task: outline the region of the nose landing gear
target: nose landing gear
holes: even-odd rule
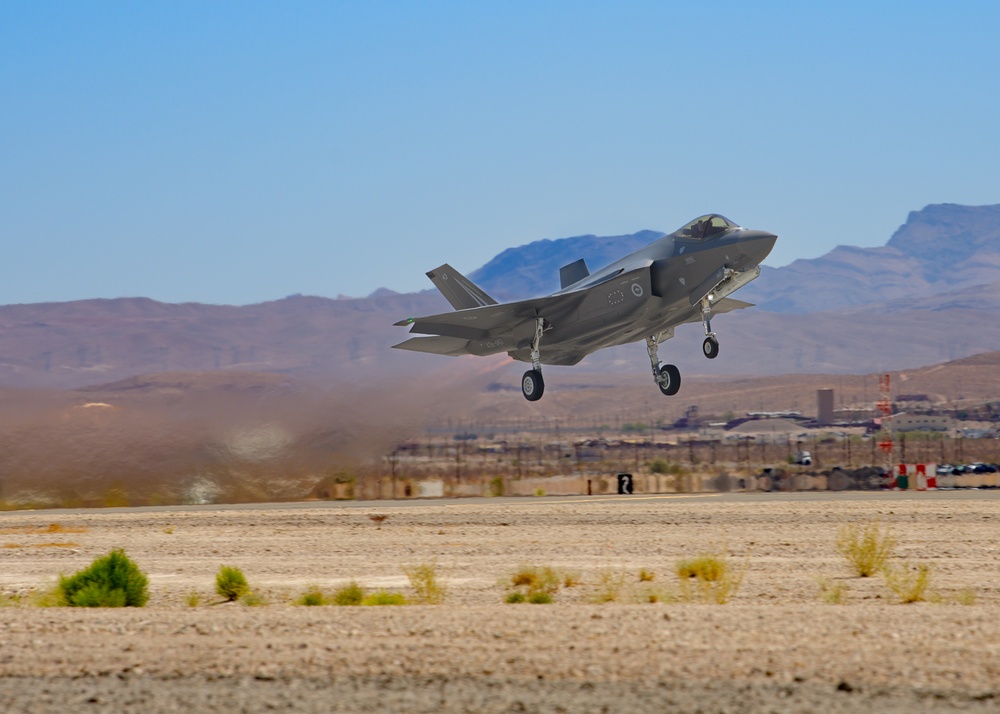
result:
[[[702,319],[706,336],[703,342],[703,353],[706,358],[711,359],[715,359],[719,353],[719,343],[716,335],[711,329],[711,299],[707,296],[701,299]]]

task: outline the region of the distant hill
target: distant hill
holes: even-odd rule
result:
[[[856,373],[912,368],[1000,348],[1000,206],[974,207],[939,205],[915,211],[883,248],[839,247],[825,256],[769,270],[737,296],[758,304],[757,308],[719,316],[712,323],[723,345],[719,359],[709,362],[701,357],[699,325],[683,326],[660,351],[664,360],[676,363],[685,375],[783,374],[794,372]],[[343,380],[368,384],[401,384],[450,367],[449,358],[388,349],[408,336],[394,321],[451,309],[435,290],[402,295],[383,288],[365,299],[332,299],[299,296],[249,306],[166,304],[143,298],[0,306],[0,388],[75,388],[159,372],[252,371],[330,381]],[[505,251],[470,276],[500,300],[544,294],[558,288],[558,268],[583,256],[593,270],[663,235],[653,230],[612,237],[588,236],[537,242]],[[649,367],[642,343],[598,352],[573,369],[579,375],[645,373]],[[523,365],[501,366],[501,378],[515,383]],[[492,361],[472,360],[484,372],[504,363],[502,357]]]
[[[740,291],[740,298],[752,302],[769,311],[789,313],[808,313],[873,304],[903,298],[917,298],[959,290],[972,286],[1000,283],[1000,205],[973,207],[939,203],[910,213],[907,222],[896,231],[885,246],[873,248],[841,246],[816,259],[798,260],[782,268],[765,268],[760,279]]]

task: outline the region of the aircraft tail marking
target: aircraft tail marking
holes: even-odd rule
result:
[[[435,286],[455,309],[459,310],[497,304],[497,301],[447,263],[427,273],[427,275]]]

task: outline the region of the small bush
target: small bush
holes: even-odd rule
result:
[[[405,596],[401,593],[397,593],[380,590],[365,597],[361,604],[365,606],[397,606],[406,604]]]
[[[735,594],[741,583],[746,567],[738,573],[733,570],[723,554],[697,556],[696,558],[679,561],[676,571],[679,581],[681,601],[692,602],[726,604]]]
[[[657,458],[649,463],[649,468],[652,473],[660,474],[664,474],[668,473],[670,464],[663,458]]]
[[[403,570],[409,580],[411,588],[415,591],[415,602],[419,604],[427,604],[434,605],[443,603],[446,595],[446,588],[438,579],[436,563],[431,562],[412,566],[403,566]]]
[[[69,577],[61,576],[57,588],[57,595],[63,603],[71,606],[94,607],[143,607],[148,600],[148,579],[122,549],[116,549],[107,555],[94,561],[90,567]]]
[[[896,541],[889,528],[883,529],[877,521],[863,527],[853,524],[843,526],[840,530],[837,541],[837,550],[846,558],[854,573],[860,577],[869,577],[881,571],[893,553]]]
[[[185,602],[188,608],[193,608],[198,607],[201,603],[201,597],[199,593],[195,591],[191,591],[186,595]]]
[[[640,569],[638,576],[640,582],[652,582],[655,578],[655,574],[651,571],[644,569]]]
[[[564,571],[562,579],[562,586],[565,588],[573,588],[581,584],[581,578],[579,573],[574,571]]]
[[[901,603],[906,604],[927,600],[927,591],[930,581],[930,570],[928,566],[923,564],[913,567],[904,562],[897,568],[887,564],[883,569],[887,585],[899,599]]]
[[[241,598],[250,591],[249,585],[243,573],[239,568],[232,566],[222,566],[216,576],[216,592],[228,602],[233,602]]]
[[[511,604],[518,604],[526,602],[526,596],[523,592],[514,590],[508,593],[505,599],[505,602]]]
[[[353,581],[347,585],[342,587],[335,591],[332,597],[333,604],[337,606],[358,606],[362,604],[365,598],[365,591],[360,585]]]
[[[327,604],[327,600],[323,592],[316,586],[310,586],[293,604],[303,606],[322,606]]]
[[[551,604],[553,601],[553,597],[551,593],[540,591],[536,591],[528,594],[527,601],[532,604]]]

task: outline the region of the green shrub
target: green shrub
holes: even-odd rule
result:
[[[249,585],[243,573],[239,568],[232,566],[222,566],[216,576],[216,592],[228,602],[233,602],[242,597],[250,591]]]
[[[438,581],[437,566],[435,562],[409,566],[403,566],[403,570],[409,580],[411,588],[415,591],[415,602],[419,604],[429,604],[434,605],[443,603],[446,595],[446,587]]]
[[[327,604],[327,600],[323,592],[316,586],[310,586],[293,604],[303,606],[322,606]]]
[[[406,601],[405,596],[401,593],[397,593],[380,590],[365,597],[361,604],[365,606],[392,606],[405,605]]]
[[[837,541],[837,550],[846,558],[854,573],[860,577],[869,577],[881,571],[893,553],[896,540],[888,528],[883,529],[877,520],[863,527],[853,524],[843,526],[840,530]]]
[[[505,602],[511,604],[518,604],[526,602],[526,597],[524,593],[516,590],[508,593],[505,599]]]
[[[542,591],[536,591],[528,594],[527,601],[532,604],[551,604],[553,601],[553,597],[551,593]]]
[[[365,592],[363,588],[353,580],[347,585],[342,587],[335,591],[332,597],[333,604],[339,606],[357,606],[362,604],[365,597]]]
[[[652,473],[661,474],[666,474],[669,470],[669,464],[664,458],[656,458],[649,464],[649,468]]]
[[[107,555],[94,561],[90,567],[69,577],[61,576],[57,588],[58,597],[63,603],[71,606],[92,607],[143,607],[148,600],[148,579],[122,549],[116,549]]]

